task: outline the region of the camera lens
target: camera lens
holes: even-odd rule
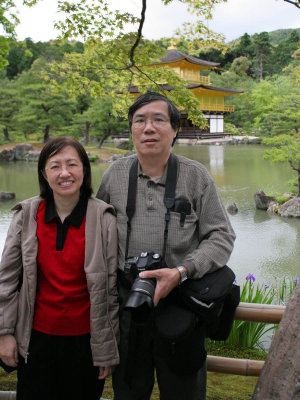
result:
[[[151,279],[142,279],[138,277],[134,282],[131,289],[130,293],[125,305],[124,309],[132,311],[132,315],[134,320],[139,323],[144,323],[148,319],[150,311],[153,307],[153,300],[155,289],[156,284],[155,280]]]

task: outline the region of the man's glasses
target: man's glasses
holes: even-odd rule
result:
[[[158,128],[160,128],[166,126],[169,122],[170,120],[166,118],[160,117],[159,117],[152,118],[138,118],[133,120],[132,125],[133,127],[137,129],[141,129],[145,128],[147,121],[150,121],[153,127]]]

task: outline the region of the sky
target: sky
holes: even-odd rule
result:
[[[227,3],[220,4],[215,7],[214,16],[213,20],[208,22],[210,28],[217,32],[225,35],[225,41],[231,41],[241,36],[246,32],[251,35],[265,31],[269,32],[277,29],[296,28],[300,28],[300,10],[293,5],[281,0],[228,0]],[[31,8],[22,6],[22,0],[15,0],[19,14],[18,15],[21,22],[17,29],[18,40],[23,40],[28,36],[34,41],[47,41],[56,37],[58,32],[54,30],[53,25],[54,21],[58,19],[58,14],[56,14],[56,6],[57,2],[54,0],[40,0],[39,4]],[[175,29],[179,27],[183,22],[193,20],[183,4],[175,0],[167,6],[163,6],[161,0],[148,0],[147,4],[146,19],[143,31],[144,36],[149,39],[158,39],[162,37],[170,37],[174,35]],[[109,0],[110,3],[122,11],[129,11],[136,15],[140,15],[141,4],[141,0]]]

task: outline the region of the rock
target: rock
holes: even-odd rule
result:
[[[295,195],[289,192],[284,192],[283,194],[283,198],[285,199],[285,201],[291,200],[289,199],[294,198]]]
[[[262,142],[262,138],[254,138],[250,140],[250,143],[253,144],[261,144]]]
[[[280,206],[280,204],[275,201],[271,201],[267,210],[268,213],[272,215],[276,214],[277,213]]]
[[[15,198],[15,193],[13,192],[8,192],[0,191],[0,200],[10,200]]]
[[[231,214],[233,215],[237,213],[238,213],[238,208],[236,204],[237,203],[232,202],[234,203],[232,203],[227,207],[227,211]]]
[[[26,160],[31,161],[38,161],[40,153],[40,151],[38,150],[30,150],[26,156]]]
[[[13,149],[15,153],[15,159],[18,160],[26,160],[26,155],[27,157],[28,152],[33,150],[33,146],[29,144],[25,143],[17,143]]]
[[[273,400],[277,399],[284,400],[293,400],[300,399],[300,337],[299,333],[300,319],[300,285],[298,284],[290,300],[287,305],[286,310],[276,331],[273,339],[262,371],[260,375],[253,395],[252,400]]]
[[[113,162],[121,158],[122,158],[124,157],[120,154],[115,154],[107,161],[109,162]]]
[[[14,150],[6,148],[5,149],[4,148],[0,154],[0,161],[14,161],[15,159],[15,154]]]
[[[283,217],[292,217],[299,218],[300,216],[300,197],[294,197],[283,204],[278,210],[278,214]]]
[[[130,151],[126,153],[125,152],[124,157],[128,157],[137,153],[133,151]]]
[[[255,204],[257,209],[266,210],[267,210],[271,201],[275,201],[275,198],[271,196],[267,196],[260,188],[254,195]]]

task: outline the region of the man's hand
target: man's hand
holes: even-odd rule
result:
[[[6,335],[0,336],[0,357],[4,363],[8,366],[13,367],[17,367],[18,361],[18,355],[17,344],[15,339],[13,335],[8,334]]]
[[[99,374],[98,379],[100,380],[104,379],[109,376],[114,372],[115,366],[108,366],[106,367],[99,367]]]
[[[166,268],[162,269],[141,272],[139,275],[140,278],[156,278],[156,287],[154,297],[154,305],[156,306],[161,298],[165,298],[180,282],[180,275],[179,271],[175,268]]]

